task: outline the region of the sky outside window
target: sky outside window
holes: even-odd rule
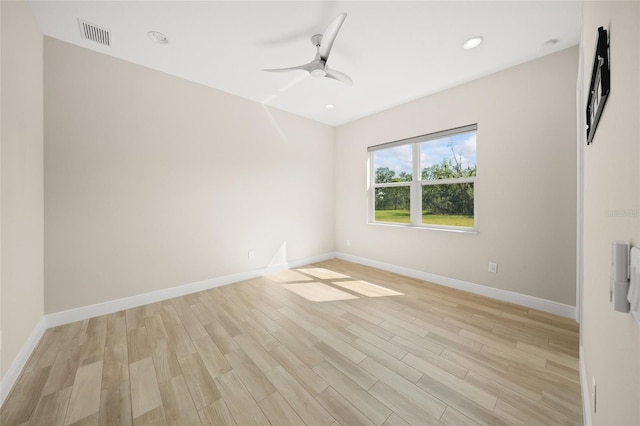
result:
[[[428,141],[420,144],[421,158],[421,168],[429,167],[435,164],[441,164],[443,160],[453,159],[453,152],[457,157],[461,156],[461,164],[463,169],[475,166],[477,162],[476,157],[476,133],[473,131]],[[377,151],[374,152],[374,170],[385,167],[392,171],[398,176],[403,172],[410,174],[412,173],[412,144],[408,144]]]
[[[395,173],[395,176],[399,176],[403,172],[412,175],[412,144],[408,144],[380,150],[374,152],[373,159],[374,170],[385,167]]]
[[[429,167],[435,164],[441,164],[444,160],[453,159],[453,153],[461,162],[462,169],[473,168],[476,164],[476,134],[474,130],[473,132],[463,133],[450,136],[425,142],[420,145],[421,157],[421,168]]]

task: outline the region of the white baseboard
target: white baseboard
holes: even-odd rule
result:
[[[83,320],[120,311],[185,295],[262,276],[279,271],[335,258],[335,252],[289,262],[277,264],[244,272],[214,278],[202,281],[169,288],[133,296],[96,304],[45,315],[46,328],[48,328]]]
[[[584,355],[583,346],[579,346],[579,368],[581,388],[582,397],[583,413],[583,421],[585,426],[592,426],[592,421],[591,414],[589,386],[586,369]]]
[[[0,382],[0,408],[4,403],[6,399],[28,361],[30,357],[46,330],[46,324],[44,316],[37,324],[28,339],[19,352]]]
[[[451,278],[446,277],[413,269],[394,265],[356,256],[341,252],[336,252],[336,257],[348,261],[419,279],[441,285],[508,302],[524,306],[546,312],[565,317],[574,319],[576,314],[576,307],[531,296]]]

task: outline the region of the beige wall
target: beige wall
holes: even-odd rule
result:
[[[575,306],[575,264],[576,224],[575,95],[578,49],[574,47],[418,100],[340,127],[336,133],[336,247],[339,252],[461,280]],[[479,219],[479,232],[475,234],[367,224],[367,146],[452,128],[478,122],[477,138]],[[497,274],[487,273],[488,261],[499,263]]]
[[[2,343],[1,375],[3,376],[31,335],[43,315],[43,84],[43,38],[37,27],[27,2],[4,2],[0,3],[1,11],[1,93],[1,232],[1,305]]]
[[[629,314],[614,312],[609,303],[610,242],[614,240],[629,241],[632,245],[640,246],[640,148],[640,31],[640,2],[585,2],[583,13],[584,84],[585,102],[590,79],[598,27],[603,26],[610,31],[611,91],[592,145],[584,148],[584,272],[582,340],[589,394],[592,388],[592,378],[596,377],[597,391],[597,412],[592,414],[593,423],[599,425],[640,425],[640,328]],[[593,397],[588,395],[592,412],[594,407]],[[610,214],[606,212],[619,212],[623,215]]]
[[[262,106],[247,100],[72,45],[45,37],[45,312],[51,313],[264,267],[284,259],[275,256],[285,243],[287,261],[300,260],[334,251],[334,128]],[[255,260],[248,260],[248,250],[255,250]]]

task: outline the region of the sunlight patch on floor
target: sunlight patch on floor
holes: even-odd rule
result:
[[[350,277],[328,269],[322,268],[302,268],[297,270],[299,271],[317,278],[323,280],[333,279],[352,278]]]
[[[366,296],[371,297],[394,296],[400,295],[404,295],[404,294],[381,286],[364,281],[342,281],[338,282],[332,282],[332,284],[336,285]]]
[[[284,283],[312,281],[314,278],[302,274],[294,270],[284,270],[265,276],[270,280],[279,283]]]
[[[319,302],[356,299],[364,297],[403,296],[403,293],[369,282],[357,279],[330,269],[318,267],[304,267],[302,268],[282,270],[265,276],[268,282],[276,284],[310,301]]]
[[[282,287],[307,299],[308,300],[317,302],[357,299],[358,297],[348,293],[324,284],[316,282],[308,282],[310,283],[288,284],[282,284]]]

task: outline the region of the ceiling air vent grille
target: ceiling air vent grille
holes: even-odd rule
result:
[[[78,19],[81,35],[85,39],[90,40],[110,47],[110,30],[105,29],[80,19]]]

